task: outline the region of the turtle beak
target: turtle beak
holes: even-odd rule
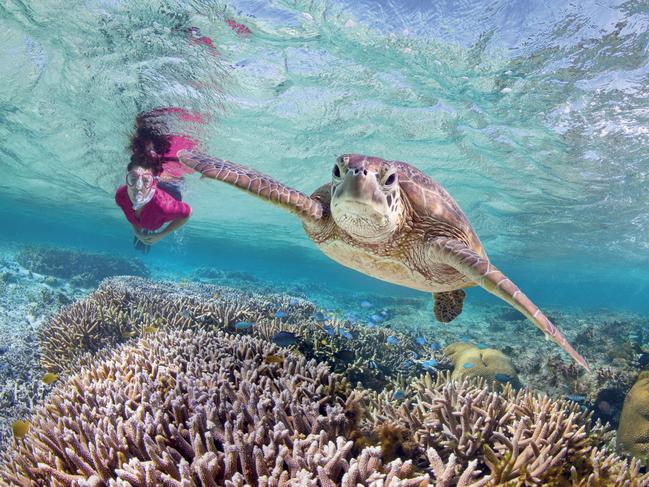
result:
[[[367,202],[366,204],[381,203],[379,188],[377,182],[378,181],[375,173],[363,168],[350,168],[346,173],[343,181],[338,188],[338,196],[342,201]]]

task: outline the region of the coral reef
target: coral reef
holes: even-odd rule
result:
[[[264,296],[233,289],[206,285],[175,284],[168,282],[155,283],[141,278],[117,277],[104,280],[99,288],[85,299],[63,308],[39,329],[41,365],[50,372],[66,371],[77,366],[77,362],[80,357],[159,329],[208,329],[217,328],[235,332],[234,323],[244,320],[262,320],[279,307],[290,308],[293,315],[298,318],[312,313],[314,305],[302,300],[289,304],[287,297],[282,295]]]
[[[106,354],[52,392],[46,405],[38,410],[32,419],[32,427],[23,440],[15,442],[12,450],[4,455],[1,479],[8,484],[26,485],[34,482],[60,486],[76,483],[99,486],[118,481],[123,485],[169,486],[212,485],[282,485],[292,478],[300,485],[363,485],[407,479],[401,485],[427,485],[428,475],[415,472],[412,463],[399,460],[384,465],[378,448],[367,447],[355,455],[352,440],[358,427],[361,393],[352,390],[344,380],[329,373],[326,366],[288,354],[281,364],[266,364],[263,357],[282,352],[278,347],[247,337],[236,337],[219,332],[178,331],[167,333],[160,332]]]
[[[103,279],[110,276],[125,275],[148,276],[149,272],[141,261],[137,259],[126,259],[111,255],[59,248],[32,246],[27,246],[17,253],[15,258],[22,266],[33,272],[59,278],[69,279],[72,284],[83,287],[95,286]]]
[[[643,486],[649,482],[649,475],[641,475],[639,461],[623,461],[604,446],[610,435],[600,424],[590,425],[590,415],[571,402],[550,400],[527,391],[514,392],[508,385],[498,394],[478,385],[425,376],[412,384],[413,398],[399,405],[384,393],[376,394],[352,388],[344,378],[330,372],[328,367],[252,337],[242,337],[218,331],[188,330],[155,333],[103,353],[55,388],[31,419],[31,429],[1,457],[0,482],[9,485],[141,485],[145,486],[344,485],[462,486],[567,484],[572,485]],[[264,358],[282,354],[283,361],[268,363]]]
[[[343,373],[351,382],[381,390],[390,379],[402,372],[412,377],[424,371],[421,361],[434,356],[442,364],[442,354],[415,342],[414,337],[380,327],[371,328],[332,318],[325,322],[314,319],[316,307],[310,302],[281,294],[265,295],[235,289],[203,284],[157,282],[131,277],[115,277],[102,282],[99,288],[84,300],[63,308],[38,330],[42,367],[51,372],[67,371],[77,366],[82,355],[115,345],[154,330],[181,329],[218,329],[239,334],[248,334],[270,341],[278,331],[294,333],[300,340],[294,347],[308,358],[328,362],[335,372]],[[239,330],[236,326],[238,322],[251,323],[249,328]],[[277,317],[278,311],[282,311],[287,316]]]
[[[0,273],[8,277],[0,292],[0,445],[6,444],[12,437],[12,422],[25,418],[36,404],[40,403],[51,388],[42,382],[43,371],[39,366],[39,351],[37,337],[37,330],[49,315],[56,312],[62,304],[71,302],[84,296],[84,291],[63,284],[55,287],[44,277],[24,269],[12,259],[10,253],[0,258]]]
[[[477,346],[464,342],[459,342],[448,345],[443,351],[449,358],[453,364],[454,368],[451,376],[453,380],[461,381],[468,378],[473,378],[482,377],[491,387],[493,384],[500,385],[506,383],[510,383],[515,387],[520,386],[516,371],[512,364],[511,359],[498,350],[490,348],[478,348]]]
[[[434,471],[434,476],[439,482],[444,470],[438,465],[445,460],[461,469],[471,470],[490,482],[486,485],[573,485],[642,486],[649,485],[649,474],[640,475],[640,464],[638,460],[625,461],[608,450],[607,444],[613,434],[600,424],[591,422],[591,413],[583,410],[574,402],[551,399],[526,390],[515,391],[508,384],[499,392],[490,392],[482,383],[456,382],[440,374],[435,382],[428,374],[414,382],[407,401],[398,404],[385,392],[373,398],[369,403],[370,417],[362,422],[362,426],[372,436],[385,429],[387,425],[406,434],[399,440],[417,447],[401,450],[411,452],[410,459],[421,469]]]
[[[649,371],[643,371],[629,392],[625,400],[621,414],[617,434],[617,445],[620,450],[627,452],[647,462],[649,459]]]

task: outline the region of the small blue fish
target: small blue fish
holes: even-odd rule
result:
[[[399,339],[393,336],[388,336],[386,340],[386,343],[390,345],[398,345],[399,343]]]
[[[426,339],[424,337],[420,336],[416,338],[415,341],[417,344],[422,346],[425,345],[426,341]]]
[[[289,300],[289,304],[291,305],[295,305],[299,304],[299,300],[297,298],[293,297],[292,296]]]
[[[500,382],[509,382],[511,379],[509,375],[502,373],[496,373],[495,376],[496,380]]]
[[[401,400],[405,398],[406,396],[405,391],[401,390],[398,390],[394,392],[392,396],[394,400]]]
[[[326,333],[331,336],[335,335],[335,331],[333,327],[329,325],[324,325],[323,328]]]
[[[383,316],[387,318],[388,314],[389,313],[385,310],[381,310],[380,313]]]
[[[379,315],[375,314],[371,316],[370,315],[370,320],[375,323],[379,323],[385,320],[385,318]]]
[[[246,330],[251,328],[254,324],[254,322],[248,322],[242,321],[241,322],[237,322],[234,326],[236,330]]]
[[[365,309],[368,309],[372,307],[374,305],[368,301],[362,301],[360,304],[361,307]]]
[[[433,351],[437,351],[441,349],[441,345],[438,343],[436,342],[432,342],[434,343],[431,343],[430,347]]]
[[[369,328],[373,328],[377,327],[377,324],[371,321],[370,320],[367,324],[368,329]]]
[[[470,362],[467,362],[463,364],[463,366],[465,369],[469,369],[475,366],[476,365]]]
[[[466,342],[470,341],[468,336],[462,336],[460,337],[461,341]]]
[[[314,315],[314,319],[318,322],[324,322],[328,321],[327,317],[321,312],[316,312]]]
[[[412,351],[411,353],[411,357],[414,359],[418,359],[419,357],[420,356],[416,353],[418,352]]]
[[[358,315],[357,314],[353,312],[350,312],[346,314],[346,319],[350,321],[355,321],[358,319]]]
[[[286,312],[282,311],[276,311],[275,313],[275,317],[278,318],[286,318],[288,316]]]
[[[480,349],[487,349],[488,347],[489,346],[483,343],[480,343],[476,346]]]
[[[433,368],[439,365],[439,364],[438,360],[434,359],[430,359],[421,363],[421,365],[425,368]]]
[[[338,328],[338,334],[343,337],[347,339],[352,339],[353,337],[352,333],[342,328]]]
[[[569,394],[565,396],[566,398],[567,399],[575,402],[580,403],[585,401],[586,397],[582,395],[573,394]]]
[[[280,331],[275,333],[272,337],[272,342],[282,347],[287,347],[298,343],[298,337],[294,333],[286,331]]]

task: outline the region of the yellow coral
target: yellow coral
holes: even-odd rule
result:
[[[617,446],[619,450],[623,450],[639,458],[643,459],[646,464],[649,459],[649,371],[643,371],[627,395],[625,399],[619,423],[617,434]]]
[[[461,381],[466,378],[475,378],[480,377],[485,379],[491,385],[494,381],[498,383],[510,383],[515,386],[519,386],[519,382],[516,371],[513,366],[510,358],[498,350],[489,348],[485,349],[481,349],[471,344],[464,342],[458,342],[445,347],[444,352],[455,366],[451,376],[452,379]]]

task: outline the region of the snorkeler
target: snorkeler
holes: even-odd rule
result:
[[[191,216],[192,210],[190,206],[182,201],[181,186],[184,174],[191,171],[179,164],[176,154],[179,150],[196,146],[192,140],[184,136],[170,134],[164,119],[166,115],[172,114],[179,115],[181,119],[187,119],[202,122],[201,118],[178,108],[161,108],[141,114],[136,118],[136,128],[130,142],[131,160],[127,167],[126,184],[118,188],[115,195],[115,201],[122,209],[128,221],[132,224],[135,234],[133,244],[136,249],[148,253],[150,246],[156,243],[185,224]],[[169,223],[164,229],[159,230],[165,223]]]

